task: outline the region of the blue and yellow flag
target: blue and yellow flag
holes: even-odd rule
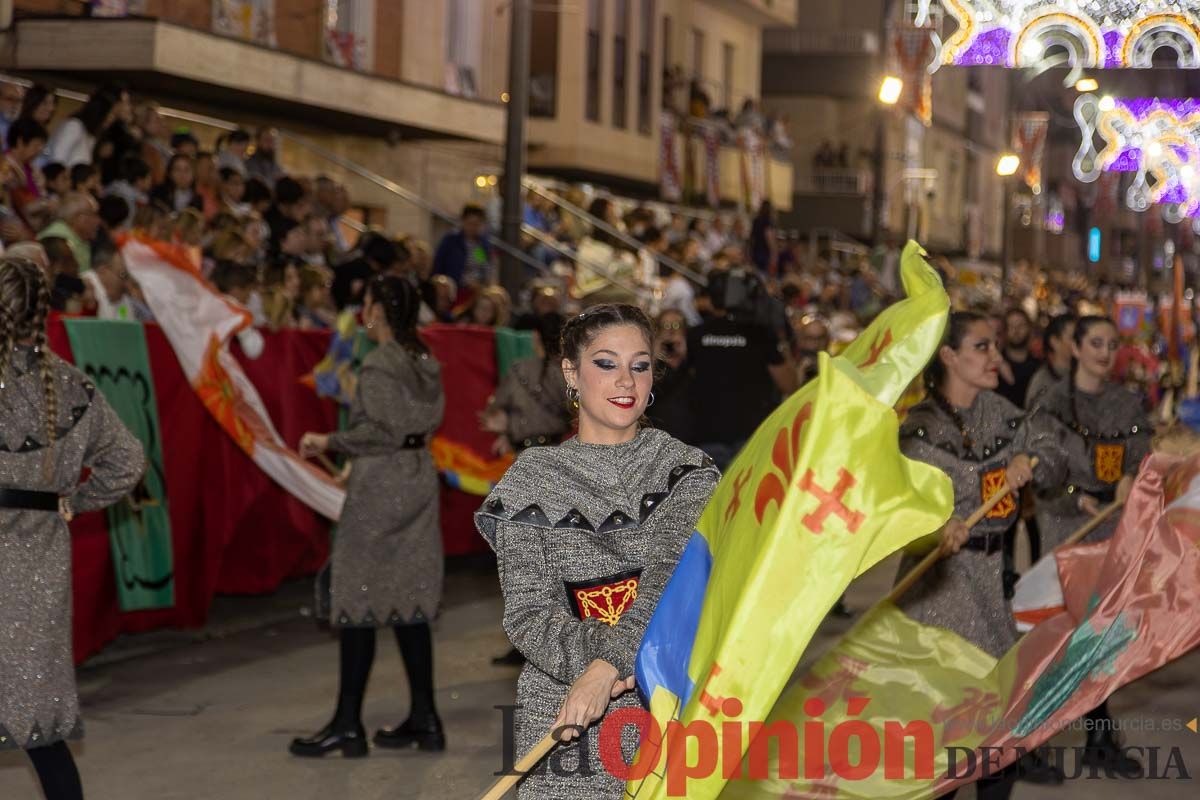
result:
[[[901,262],[908,298],[887,310],[839,357],[821,356],[818,377],[803,387],[766,420],[728,470],[706,508],[646,631],[637,661],[637,678],[654,720],[628,781],[627,796],[643,800],[672,796],[716,798],[745,751],[749,736],[722,735],[766,719],[822,618],[854,578],[891,553],[939,528],[953,511],[953,487],[944,472],[901,456],[893,404],[937,349],[948,317],[949,299],[918,245],[910,243]]]

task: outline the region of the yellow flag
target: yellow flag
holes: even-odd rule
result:
[[[650,743],[644,748],[626,792],[639,800],[672,796],[716,798],[749,740],[731,733],[766,718],[823,616],[853,579],[883,557],[938,528],[952,513],[953,489],[948,477],[936,468],[905,458],[899,451],[897,418],[890,406],[933,354],[945,325],[949,304],[933,270],[924,262],[916,245],[909,245],[903,266],[905,283],[912,295],[883,314],[842,357],[821,356],[818,378],[803,387],[764,422],[725,475],[698,523],[698,529],[658,606],[638,656],[638,683],[651,701]]]

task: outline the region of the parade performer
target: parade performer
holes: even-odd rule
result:
[[[437,612],[441,596],[444,565],[439,519],[438,476],[427,443],[441,422],[445,405],[439,366],[416,333],[420,299],[416,289],[398,276],[377,276],[368,285],[363,315],[368,337],[379,345],[363,360],[347,430],[329,434],[308,433],[301,439],[301,454],[307,456],[330,450],[352,458],[346,500],[334,540],[330,563],[329,619],[340,635],[340,686],[336,710],[331,722],[313,736],[293,740],[289,750],[297,756],[321,756],[338,749],[346,757],[366,756],[368,748],[361,719],[362,704],[375,652],[376,628],[393,627],[408,676],[411,696],[410,717],[399,726],[374,733],[377,746],[442,750],[446,742],[434,702],[432,641],[429,621]]]
[[[912,408],[900,431],[901,449],[906,456],[935,465],[951,476],[955,489],[955,515],[942,527],[938,546],[945,555],[897,602],[901,610],[918,622],[946,627],[998,659],[1017,642],[1017,632],[1002,587],[1002,546],[1004,535],[1016,520],[1020,502],[1016,491],[1032,482],[1039,486],[1057,486],[1065,477],[1066,463],[1060,447],[1064,432],[1049,415],[1024,412],[996,393],[1002,359],[993,325],[985,315],[957,311],[950,316],[944,341],[926,373],[928,397]],[[1010,795],[1015,771],[979,781],[979,798],[1002,800]],[[971,530],[963,521],[1006,483],[1015,490]],[[915,547],[903,557],[898,575],[905,576],[924,555]]]
[[[495,394],[481,418],[483,429],[499,436],[495,449],[497,455],[509,452],[519,452],[534,446],[558,445],[571,428],[572,421],[565,399],[566,386],[560,364],[560,342],[563,319],[561,315],[553,312],[536,317],[534,325],[536,356],[515,361],[500,381]]]
[[[530,447],[558,445],[571,429],[573,421],[566,402],[566,385],[561,366],[561,334],[564,321],[561,314],[551,312],[532,318],[536,356],[514,362],[501,380],[495,394],[480,417],[483,429],[498,436],[492,451],[498,455],[511,452],[519,453]],[[501,666],[521,666],[526,659],[514,646],[508,652],[492,659],[492,663]]]
[[[1073,336],[1073,357],[1068,379],[1049,386],[1039,399],[1043,409],[1058,418],[1067,429],[1066,447],[1068,470],[1065,485],[1038,495],[1038,522],[1049,549],[1057,546],[1104,506],[1127,498],[1140,465],[1152,446],[1152,430],[1140,395],[1108,380],[1119,345],[1118,329],[1108,317],[1086,316],[1078,319]],[[1088,729],[1084,763],[1114,766],[1121,774],[1136,772],[1139,767],[1135,761],[1121,752],[1105,702],[1087,715],[1094,725]],[[1085,538],[1085,542],[1107,541],[1115,532],[1120,516],[1116,513]]]
[[[521,784],[521,798],[621,798],[625,783],[606,772],[599,755],[596,723],[612,708],[639,707],[633,688],[634,660],[646,626],[720,474],[705,454],[639,422],[652,399],[653,329],[643,311],[628,305],[601,305],[569,320],[562,334],[562,365],[571,399],[578,408],[579,435],[556,447],[531,448],[523,452],[476,514],[476,525],[496,552],[504,605],[504,627],[512,642],[528,659],[517,685],[516,751],[523,756],[546,734],[558,729],[566,742]],[[627,725],[622,734],[622,756],[628,764],[637,749],[637,730]]]
[[[82,796],[80,777],[65,740],[82,736],[72,648],[71,545],[67,524],[74,514],[103,508],[124,497],[138,482],[146,465],[142,446],[123,424],[88,377],[49,352],[44,328],[51,298],[43,272],[29,260],[0,257],[0,582],[6,597],[0,609],[0,749],[24,749],[32,760],[47,800],[79,800]],[[86,482],[78,481],[84,466],[91,470]]]

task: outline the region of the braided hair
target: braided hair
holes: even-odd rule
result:
[[[947,370],[940,356],[940,347],[948,347],[955,351],[961,347],[968,328],[975,323],[990,321],[986,315],[969,311],[957,311],[950,314],[946,329],[940,346],[924,372],[924,382],[928,394],[938,408],[952,420],[958,428],[962,437],[962,444],[965,451],[970,453],[974,445],[962,416],[945,397],[942,389],[947,376]]]
[[[429,354],[429,350],[417,333],[417,329],[421,300],[418,290],[403,278],[393,275],[380,274],[373,277],[368,285],[367,292],[373,302],[378,304],[383,308],[386,321],[396,341],[413,355],[420,356]]]
[[[11,357],[17,345],[31,343],[38,360],[45,398],[46,413],[45,428],[48,454],[57,438],[57,421],[58,399],[51,367],[51,358],[47,351],[45,324],[50,308],[50,293],[44,273],[36,264],[24,258],[8,256],[0,258],[0,395],[10,382]]]

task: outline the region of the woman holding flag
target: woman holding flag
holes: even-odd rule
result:
[[[562,333],[562,368],[571,402],[578,410],[578,435],[555,447],[533,447],[523,452],[476,514],[476,525],[496,552],[504,603],[504,629],[527,660],[517,685],[516,751],[523,756],[550,731],[567,741],[522,782],[521,798],[621,798],[625,783],[607,772],[600,759],[595,724],[612,708],[640,707],[632,690],[635,653],[660,596],[718,480],[719,472],[702,452],[642,424],[644,411],[653,401],[653,327],[643,312],[629,305],[601,305],[569,320]],[[628,725],[621,733],[622,756],[628,764],[637,750],[637,729]]]
[[[1053,549],[1108,504],[1126,501],[1141,463],[1152,447],[1152,430],[1141,396],[1109,380],[1120,341],[1116,326],[1108,317],[1086,316],[1077,321],[1073,335],[1072,360],[1068,379],[1050,386],[1041,397],[1041,406],[1061,421],[1067,429],[1068,474],[1065,484],[1038,496],[1038,525]],[[1112,767],[1120,774],[1135,774],[1141,766],[1121,751],[1106,701],[1085,716],[1089,722],[1084,763]],[[1085,543],[1107,541],[1114,534],[1121,515],[1113,514],[1084,539]]]
[[[363,317],[368,337],[378,345],[363,361],[347,429],[333,434],[305,433],[300,444],[300,454],[307,457],[329,450],[353,457],[346,499],[331,553],[329,598],[318,597],[319,607],[328,604],[331,625],[339,630],[340,682],[336,710],[330,723],[312,736],[292,740],[289,750],[295,756],[318,757],[337,750],[347,757],[367,756],[368,747],[360,715],[375,651],[377,628],[392,627],[410,680],[410,715],[400,726],[380,730],[373,736],[376,746],[440,751],[446,744],[434,701],[432,640],[429,622],[440,606],[444,563],[439,522],[438,475],[426,442],[441,423],[444,405],[440,366],[416,333],[421,300],[416,289],[401,277],[383,275],[373,278],[366,289]]]
[[[996,393],[1002,357],[992,323],[986,316],[969,312],[951,313],[943,343],[926,371],[928,397],[911,410],[899,434],[904,455],[936,466],[951,476],[955,489],[955,515],[942,528],[937,546],[944,555],[897,603],[915,621],[948,628],[998,659],[1017,641],[1017,631],[1002,588],[1002,556],[1004,533],[1015,523],[1020,505],[1016,491],[1032,482],[1043,487],[1059,485],[1065,476],[1066,466],[1061,443],[1064,431],[1048,414],[1025,413]],[[1008,773],[979,781],[979,798],[1002,800],[1010,795],[1014,774]],[[970,530],[963,520],[1007,485],[1015,490]],[[909,552],[901,562],[900,577],[912,570],[925,553]]]
[[[76,513],[104,508],[123,498],[138,482],[146,465],[141,443],[129,432],[89,378],[48,351],[45,329],[50,297],[43,271],[29,260],[0,257],[0,583],[6,595],[0,611],[0,750],[23,749],[32,761],[47,800],[82,800],[79,772],[65,741],[82,736],[71,639],[71,542],[67,524]],[[91,468],[88,479],[80,483],[83,467]]]

